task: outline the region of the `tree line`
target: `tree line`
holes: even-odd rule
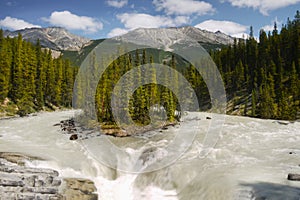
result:
[[[253,29],[250,30],[250,37],[246,39],[235,39],[234,44],[209,53],[218,67],[224,81],[229,102],[228,113],[265,118],[288,119],[295,119],[299,117],[300,107],[300,14],[298,10],[293,20],[288,19],[286,25],[279,31],[275,23],[273,31],[267,33],[263,30],[260,31],[259,40],[254,38]],[[42,49],[39,42],[32,44],[23,40],[21,35],[15,38],[4,38],[2,29],[0,31],[0,96],[1,108],[5,107],[4,102],[8,98],[15,107],[18,114],[23,115],[49,107],[57,106],[70,107],[72,103],[72,94],[74,82],[78,67],[71,66],[70,61],[65,60],[61,57],[53,58],[50,50]],[[211,108],[210,97],[205,83],[195,67],[185,62],[178,56],[168,52],[168,59],[157,60],[157,52],[145,49],[124,54],[112,61],[101,77],[97,84],[96,93],[92,100],[95,102],[95,110],[98,122],[111,124],[115,123],[111,106],[111,97],[115,86],[124,74],[141,65],[157,63],[161,63],[169,66],[164,73],[153,71],[149,74],[152,84],[141,85],[145,72],[137,70],[128,77],[128,85],[122,87],[129,87],[133,85],[139,85],[130,98],[128,108],[117,108],[121,116],[127,112],[134,121],[143,125],[150,123],[149,113],[151,106],[157,105],[159,108],[164,107],[168,121],[175,121],[179,119],[175,111],[180,109],[179,101],[174,93],[179,93],[184,91],[186,96],[185,101],[190,101],[190,93],[185,91],[177,76],[172,81],[177,88],[173,91],[163,85],[155,84],[158,76],[165,75],[166,80],[170,69],[176,70],[187,79],[198,96],[200,110],[207,110]],[[79,78],[75,88],[78,94],[79,104],[90,102],[82,99],[89,91],[91,82],[79,82],[85,78]],[[95,53],[91,53],[87,58],[91,69],[97,69],[102,64],[97,61]],[[83,75],[92,73],[92,71],[86,71]],[[208,72],[205,76],[210,76]]]
[[[288,19],[286,25],[282,25],[282,29],[279,31],[275,22],[274,27],[274,31],[266,33],[264,30],[260,30],[258,42],[253,35],[253,27],[250,28],[250,37],[245,40],[235,40],[233,45],[225,47],[218,51],[210,52],[221,73],[226,86],[228,98],[232,103],[229,112],[249,116],[264,118],[291,119],[299,118],[300,106],[300,20],[300,14],[298,10],[293,20]]]
[[[72,102],[72,93],[74,80],[78,69],[79,68],[71,66],[70,61],[62,59],[62,57],[54,58],[52,57],[51,50],[48,50],[41,48],[39,40],[35,45],[22,39],[22,35],[19,34],[18,37],[13,38],[5,37],[2,30],[0,30],[0,99],[2,112],[8,112],[8,108],[12,108],[8,114],[18,114],[22,116],[30,113],[48,108],[59,107],[70,107]],[[10,101],[5,105],[5,100]]]
[[[300,73],[300,15],[298,10],[294,20],[288,20],[287,24],[282,26],[281,32],[277,30],[277,24],[274,24],[274,31],[267,33],[263,30],[260,31],[259,40],[254,38],[253,29],[250,30],[250,37],[246,39],[235,39],[234,44],[223,48],[219,50],[211,51],[210,54],[217,66],[222,76],[225,85],[228,101],[228,106],[227,113],[263,118],[284,119],[295,119],[299,117]],[[97,86],[95,98],[95,111],[99,122],[105,124],[114,124],[115,120],[112,111],[111,98],[115,86],[124,74],[141,65],[156,63],[160,63],[167,65],[176,70],[188,80],[197,96],[200,110],[205,111],[211,109],[211,101],[209,92],[205,82],[194,66],[189,63],[184,62],[180,56],[171,53],[160,55],[159,50],[155,52],[144,49],[124,54],[111,62],[109,66],[105,71],[99,81]],[[128,108],[113,108],[119,110],[120,117],[128,111],[132,119],[136,122],[143,125],[150,123],[149,115],[151,106],[158,105],[165,108],[168,121],[174,121],[179,119],[175,111],[181,109],[176,95],[168,88],[158,84],[156,80],[161,72],[154,71],[149,75],[154,84],[149,84],[138,87],[130,97]],[[123,85],[123,88],[127,88],[130,84],[140,85],[143,76],[147,76],[144,72],[136,70],[135,74],[131,74],[128,78],[128,85]],[[79,83],[75,86],[84,97],[91,83],[87,82],[85,83]],[[89,58],[89,64],[91,69],[96,69],[102,64],[97,62],[96,55],[91,54]],[[177,77],[173,80],[172,84],[177,86],[176,91],[181,92],[187,90],[181,86]],[[214,72],[209,69],[203,76],[211,77]],[[210,61],[200,60],[199,66],[204,65]],[[189,93],[186,93],[185,102],[190,100]],[[87,71],[83,74],[89,74],[94,72]],[[159,57],[165,58],[160,60],[154,60]],[[165,74],[171,73],[166,71],[162,74]],[[85,103],[84,99],[81,103]]]

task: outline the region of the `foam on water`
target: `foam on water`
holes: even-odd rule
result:
[[[287,182],[286,177],[288,173],[300,173],[300,122],[283,125],[270,120],[253,119],[244,117],[227,116],[219,140],[214,147],[204,147],[202,143],[206,132],[211,124],[211,120],[206,120],[207,116],[214,117],[210,113],[194,113],[184,114],[182,126],[172,127],[162,132],[130,138],[114,138],[113,140],[125,145],[123,149],[129,156],[142,151],[141,156],[146,156],[146,162],[140,165],[145,168],[172,154],[164,149],[178,133],[190,133],[196,127],[199,132],[191,146],[178,160],[168,167],[146,174],[132,174],[123,172],[107,167],[101,163],[82,146],[80,141],[68,141],[69,135],[65,135],[59,132],[59,127],[54,127],[53,125],[74,115],[74,111],[65,111],[50,113],[40,113],[36,116],[12,119],[0,120],[0,151],[16,151],[44,158],[47,161],[36,161],[28,162],[27,165],[34,167],[52,168],[58,171],[64,177],[89,178],[95,183],[100,199],[111,200],[164,199],[168,200],[183,199],[203,199],[207,200],[232,199],[248,200],[257,198],[274,199],[299,199],[300,189],[300,182]],[[111,155],[115,156],[120,165],[132,160],[121,162],[117,155]],[[209,152],[205,157],[200,156],[203,151]],[[290,192],[285,196],[276,194]],[[183,148],[184,144],[178,144],[178,148]],[[152,148],[160,151],[146,151]]]

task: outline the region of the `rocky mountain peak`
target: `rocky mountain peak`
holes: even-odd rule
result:
[[[172,50],[172,47],[176,44],[184,44],[195,43],[195,41],[199,43],[205,43],[223,45],[228,45],[233,44],[234,38],[221,32],[215,33],[204,30],[199,29],[191,26],[185,26],[183,27],[159,28],[139,28],[129,32],[123,35],[115,37],[114,39],[130,42],[137,44],[148,44],[153,47],[156,47],[162,49],[168,50]]]
[[[53,50],[57,50],[59,51],[63,50],[78,51],[86,44],[91,40],[80,36],[78,36],[69,32],[65,29],[61,27],[50,27],[48,28],[28,28],[20,30],[14,31],[5,31],[4,34],[6,36],[13,37],[17,37],[19,33],[22,34],[23,38],[24,39],[34,43],[39,39],[42,46]]]

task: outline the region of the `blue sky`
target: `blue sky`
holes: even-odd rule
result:
[[[188,25],[212,31],[219,30],[230,35],[241,37],[249,33],[250,24],[254,27],[255,35],[258,35],[259,30],[263,28],[267,31],[271,30],[275,20],[280,28],[282,23],[285,23],[288,17],[293,18],[297,9],[300,9],[300,0],[101,0],[0,0],[0,28],[4,29],[15,30],[32,27],[41,27],[58,26],[66,28],[71,32],[79,35],[94,39],[114,36],[122,34],[139,27],[152,28],[182,26]]]

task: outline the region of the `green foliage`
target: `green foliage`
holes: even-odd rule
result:
[[[234,45],[221,47],[207,45],[212,50],[211,54],[222,75],[229,100],[235,101],[232,112],[255,117],[286,119],[296,119],[300,112],[300,81],[300,15],[298,10],[293,21],[289,20],[279,31],[274,23],[274,31],[267,33],[261,29],[259,36],[259,43],[254,37],[253,28],[250,29],[250,37],[246,39],[235,40]],[[21,35],[15,38],[4,38],[2,29],[0,32],[0,104],[7,99],[11,100],[9,108],[14,111],[13,105],[17,105],[17,111],[21,116],[39,110],[48,105],[71,107],[73,86],[78,68],[70,65],[75,64],[79,66],[86,57],[102,40],[93,41],[91,45],[84,47],[82,53],[65,51],[59,58],[52,58],[51,51],[42,49],[38,40],[36,46],[23,40]],[[176,70],[188,80],[198,97],[200,109],[206,110],[211,107],[209,92],[203,79],[193,66],[169,52],[151,49],[146,49],[142,51],[136,51],[125,54],[113,61],[103,74],[98,84],[95,99],[98,121],[110,125],[114,125],[114,120],[111,109],[111,97],[114,87],[124,74],[138,66],[150,63],[163,63]],[[150,75],[153,83],[141,86],[144,73],[136,69],[137,73],[131,75],[128,87],[132,84],[141,85],[133,93],[129,102],[129,114],[135,122],[144,125],[150,123],[149,113],[151,106],[158,105],[164,107],[169,121],[176,120],[175,112],[179,107],[178,100],[173,92],[178,93],[185,91],[185,100],[189,102],[191,95],[183,88],[175,87],[175,91],[171,91],[166,87],[156,84],[156,79],[160,74],[154,70]],[[83,83],[79,81],[75,86],[78,96],[87,96],[90,86],[98,83]],[[101,63],[97,63],[95,55],[91,55],[89,64],[96,70]],[[117,108],[122,115],[126,113],[124,108]],[[174,85],[178,86],[178,77],[174,77]],[[202,75],[209,78],[213,71]],[[62,58],[72,58],[72,63]],[[206,63],[198,63],[200,67]],[[169,73],[167,68],[165,74]]]
[[[159,105],[164,107],[169,121],[175,121],[175,111],[178,106],[177,100],[174,94],[167,88],[161,85],[158,85],[156,79],[158,75],[155,68],[151,68],[151,73],[146,75],[151,78],[152,83],[150,84],[142,85],[143,79],[145,75],[139,67],[141,65],[154,63],[152,54],[153,50],[144,49],[143,51],[135,51],[121,56],[112,62],[100,79],[98,85],[95,97],[97,117],[99,122],[103,124],[114,124],[114,120],[111,109],[111,98],[114,87],[123,75],[127,72],[135,68],[136,69],[129,78],[128,85],[122,86],[125,88],[130,87],[134,84],[140,86],[134,91],[129,100],[129,110],[119,107],[113,108],[117,110],[120,115],[124,115],[128,111],[130,116],[135,123],[142,125],[146,125],[150,123],[149,111],[152,106]],[[176,68],[175,56],[173,56],[169,64],[172,68]],[[168,70],[163,74],[168,75]],[[91,62],[91,66],[96,64]],[[122,97],[119,101],[123,101]],[[90,59],[94,59],[91,56]]]
[[[283,26],[279,34],[275,23],[272,33],[261,30],[259,36],[259,43],[254,39],[252,26],[250,29],[250,38],[236,42],[231,46],[226,47],[219,51],[212,52],[211,54],[220,70],[226,86],[227,95],[231,101],[236,96],[243,98],[251,97],[251,104],[247,104],[248,100],[242,101],[240,106],[250,110],[249,114],[254,117],[288,119],[296,119],[297,115],[300,111],[300,98],[299,100],[300,90],[299,82],[300,76],[300,34],[299,11],[298,11],[293,21],[288,20],[288,24]],[[248,112],[244,112],[244,115],[248,115]]]
[[[51,50],[42,50],[42,49],[38,40],[35,46],[31,43],[23,40],[21,35],[15,38],[4,38],[2,29],[0,32],[0,102],[1,112],[7,112],[7,114],[18,114],[22,116],[38,111],[49,105],[53,105],[57,107],[64,106],[71,106],[72,92],[75,74],[77,73],[77,68],[70,66],[69,61],[64,61],[61,57],[54,59],[51,54]],[[1,103],[10,99],[10,106]],[[18,108],[12,109],[14,104]]]

